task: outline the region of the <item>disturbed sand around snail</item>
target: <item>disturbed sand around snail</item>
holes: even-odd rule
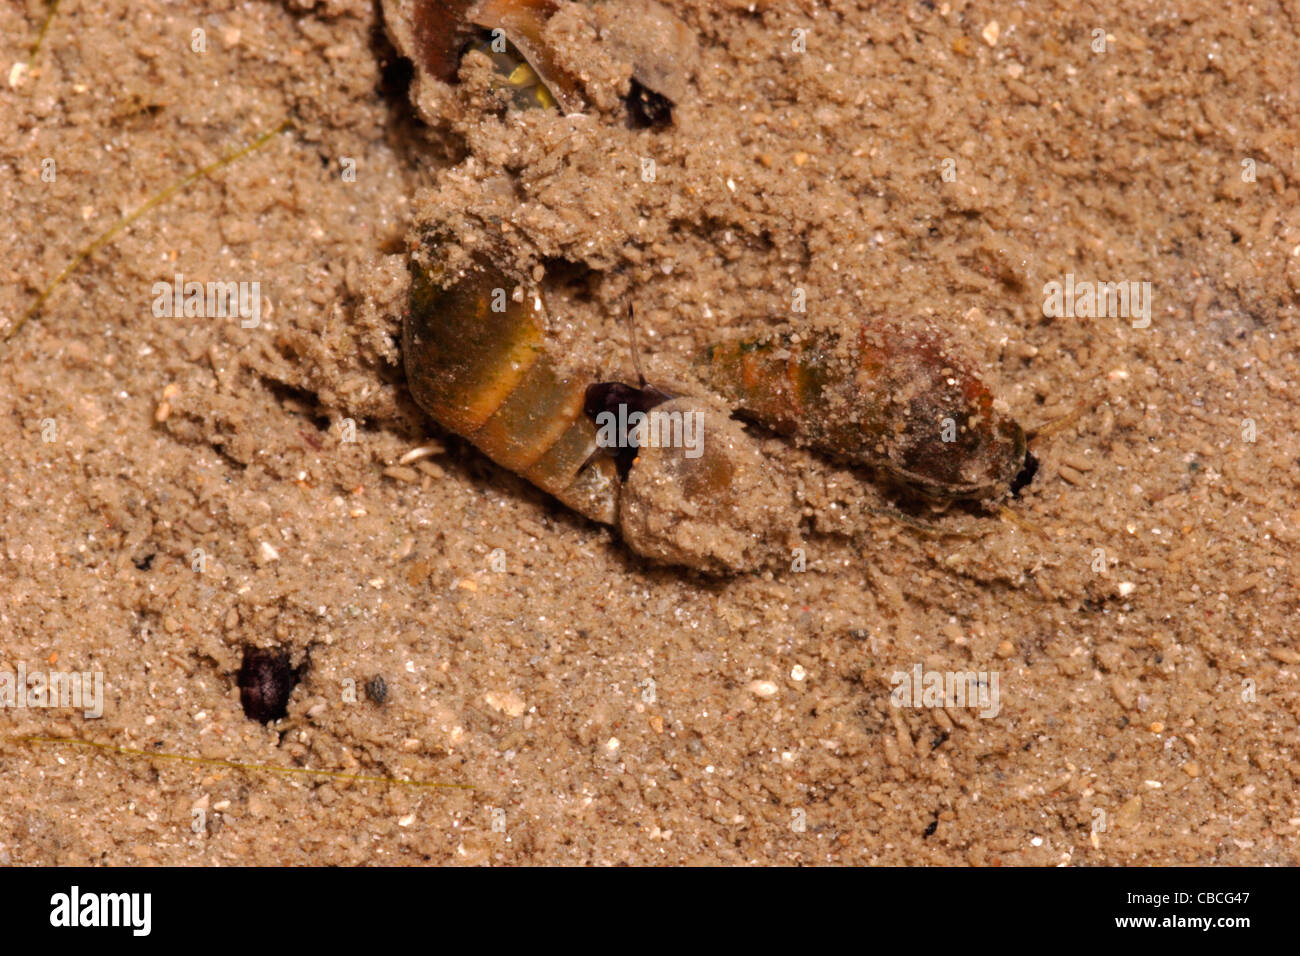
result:
[[[1297,116],[1285,71],[1300,58],[1293,35],[1246,25],[1216,5],[1186,5],[1175,22],[1127,16],[1105,58],[1086,49],[1100,11],[1076,4],[1030,12],[918,5],[832,14],[792,4],[749,15],[745,4],[674,4],[702,39],[694,110],[681,117],[657,168],[700,197],[639,224],[624,221],[613,173],[641,155],[589,126],[532,117],[529,137],[465,111],[445,134],[411,122],[404,89],[381,96],[383,35],[370,3],[160,6],[110,3],[65,11],[21,86],[2,90],[6,274],[0,312],[10,318],[85,243],[160,187],[293,113],[296,129],[124,235],[65,286],[0,361],[5,512],[0,517],[1,664],[104,668],[110,690],[100,722],[61,712],[3,711],[6,732],[81,734],[176,751],[475,783],[474,793],[431,793],[212,772],[4,744],[0,860],[57,862],[798,861],[977,863],[1295,863],[1296,483]],[[630,362],[620,302],[635,288],[646,377],[666,382],[681,371],[705,319],[734,332],[785,309],[796,280],[823,306],[812,318],[839,326],[864,306],[896,314],[919,308],[940,321],[1027,426],[1088,410],[1050,438],[1016,513],[1039,531],[993,520],[971,537],[933,537],[878,513],[891,503],[857,475],[770,439],[763,452],[792,471],[820,533],[806,573],[712,583],[640,565],[614,539],[448,437],[432,455],[401,463],[429,434],[403,387],[395,335],[405,289],[403,242],[427,194],[479,196],[475,169],[506,167],[533,192],[498,199],[533,235],[568,237],[612,277],[603,301],[573,302],[565,347],[611,367]],[[262,280],[269,304],[261,329],[153,317],[149,288],[179,272],[204,280]],[[1158,303],[1149,329],[1107,320],[1044,320],[1041,286],[1064,275],[1152,281]],[[1000,670],[1000,715],[889,707],[889,674],[921,663],[928,669]],[[277,731],[245,719],[233,680],[243,643],[282,645],[312,662]],[[24,60],[37,17],[0,9],[5,64]],[[386,703],[342,703],[339,686],[385,678]],[[591,74],[599,98],[615,110],[618,69]],[[190,30],[205,17],[212,43],[204,58],[189,53]],[[49,155],[64,174],[43,186],[32,158]],[[793,29],[809,28],[810,57],[788,53]],[[211,810],[204,835],[189,830],[194,805]],[[213,555],[202,577],[189,568],[194,546]],[[938,169],[951,156],[960,178],[942,189]],[[356,182],[340,181],[339,158],[358,159]],[[342,419],[358,423],[358,442],[339,443]],[[63,440],[43,443],[40,422],[53,418]],[[619,262],[638,227],[641,261]],[[966,531],[972,518],[959,510],[938,519]],[[1258,181],[1241,181],[1242,159],[1254,157]],[[487,808],[505,808],[508,843]]]

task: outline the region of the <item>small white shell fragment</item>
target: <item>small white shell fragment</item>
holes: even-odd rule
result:
[[[444,450],[442,446],[438,444],[425,444],[411,449],[399,458],[398,464],[404,466],[432,455],[440,453]]]

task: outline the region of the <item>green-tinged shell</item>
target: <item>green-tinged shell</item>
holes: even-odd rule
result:
[[[797,541],[798,513],[788,487],[763,458],[754,439],[729,417],[685,399],[664,399],[661,392],[649,413],[677,426],[645,433],[659,439],[637,440],[625,480],[619,473],[614,446],[601,447],[599,432],[586,407],[590,386],[605,387],[591,376],[562,376],[544,348],[543,306],[538,291],[516,296],[513,283],[494,267],[477,264],[462,274],[440,275],[416,261],[409,310],[403,329],[403,352],[409,386],[417,403],[443,427],[463,436],[499,464],[523,476],[575,510],[599,522],[616,525],[632,550],[653,560],[714,573],[745,572],[781,564]]]
[[[587,380],[561,376],[544,349],[540,291],[514,298],[514,284],[492,267],[477,266],[444,288],[430,270],[415,264],[410,310],[403,327],[403,353],[409,386],[417,403],[442,426],[468,439],[495,462],[519,474],[587,517],[610,525],[617,518],[618,476],[612,458],[598,454],[595,426],[582,411]]]
[[[559,7],[553,0],[384,0],[385,20],[398,51],[411,58],[421,73],[445,83],[455,82],[465,50],[476,48],[490,57],[501,79],[500,86],[510,94],[512,103],[521,108],[557,106],[567,112],[581,111],[583,104],[576,78],[561,68],[542,36],[545,24]]]
[[[487,45],[500,73],[506,77],[506,85],[514,93],[516,105],[522,107],[558,107],[566,113],[580,111],[584,105],[576,78],[560,66],[543,36],[545,24],[559,7],[553,0],[482,0],[469,14],[470,20],[487,31],[499,31],[500,38],[506,41],[505,49],[493,49],[489,40]]]

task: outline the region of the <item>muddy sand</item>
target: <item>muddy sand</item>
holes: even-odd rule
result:
[[[580,72],[581,110],[503,109],[484,53],[467,56],[453,86],[411,69],[371,0],[60,3],[33,56],[48,6],[32,0],[0,7],[1,334],[8,334],[80,251],[170,185],[254,142],[258,147],[185,184],[91,252],[0,350],[0,864],[806,863],[983,865],[1295,864],[1298,860],[1300,350],[1300,13],[1294,4],[842,3],[665,0],[693,43],[671,66],[671,124],[628,123],[629,51],[598,8],[562,2],[547,41]],[[656,565],[423,415],[407,389],[400,348],[412,250],[465,256],[479,246],[551,293],[548,347],[559,362],[607,379],[634,381],[628,305],[646,378],[689,390],[699,347],[792,328],[843,329],[870,315],[937,328],[1029,435],[1038,470],[1017,496],[939,509],[903,499],[869,474],[751,428],[767,466],[789,484],[803,559],[755,573],[719,575]],[[283,717],[246,715],[237,675],[257,649],[267,696],[296,676]],[[75,672],[102,678],[102,715],[41,696],[42,678]],[[185,282],[244,284],[245,317],[184,308]],[[998,695],[984,706],[900,690],[972,671]],[[1131,288],[1127,313],[1094,301],[1085,282]],[[1052,282],[1074,293],[1066,310],[1053,308]]]

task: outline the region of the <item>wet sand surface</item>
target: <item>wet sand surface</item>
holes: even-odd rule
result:
[[[1300,16],[1292,4],[1060,5],[670,2],[699,45],[670,128],[630,130],[624,121],[628,66],[581,4],[562,4],[553,42],[584,68],[585,113],[494,111],[485,66],[467,63],[455,88],[410,81],[371,2],[61,4],[31,63],[46,6],[33,0],[0,8],[1,332],[12,327],[78,252],[168,185],[290,121],[258,148],[171,195],[80,264],[0,351],[0,703],[6,672],[102,672],[103,717],[87,720],[80,709],[0,706],[0,864],[804,863],[993,865],[1296,864],[1298,853],[1300,359]],[[573,368],[631,381],[630,302],[647,377],[688,390],[699,346],[795,325],[842,329],[862,314],[937,327],[1028,431],[1040,468],[1018,497],[936,511],[901,500],[865,475],[755,430],[768,463],[793,487],[807,565],[728,578],[647,564],[606,528],[583,519],[426,419],[407,393],[399,348],[409,246],[437,233],[449,259],[493,230],[504,265],[553,287],[552,352]],[[1080,281],[1151,283],[1149,325],[1142,316],[1045,316],[1045,285]],[[299,676],[282,719],[265,725],[245,715],[236,678],[247,647],[282,650]],[[163,314],[154,288],[183,281],[260,283],[259,320]],[[995,675],[998,706],[894,706],[896,673]],[[334,777],[222,766],[219,761],[336,773]]]

